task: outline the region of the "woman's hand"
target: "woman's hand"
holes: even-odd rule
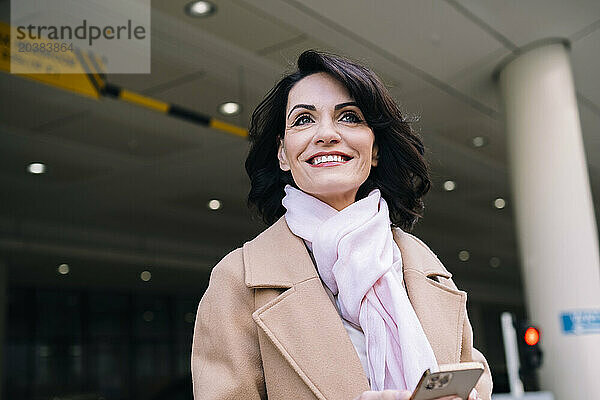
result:
[[[359,396],[353,400],[409,400],[411,396],[411,392],[409,391],[383,390],[385,391],[366,391]],[[468,400],[481,400],[477,393],[477,392],[474,388],[469,395]],[[436,400],[461,400],[458,396],[448,396],[435,399]]]
[[[385,391],[366,391],[359,396],[353,400],[409,400],[412,393],[409,391],[383,390]],[[461,400],[458,396],[447,396],[434,399],[437,400]],[[469,397],[469,400],[476,400],[479,398],[475,397],[471,398],[473,391]]]

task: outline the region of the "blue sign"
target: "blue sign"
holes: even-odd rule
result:
[[[564,334],[573,334],[575,335],[600,333],[600,309],[598,310],[580,310],[562,313],[560,317],[562,324],[562,329]]]

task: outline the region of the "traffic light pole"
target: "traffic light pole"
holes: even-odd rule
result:
[[[520,366],[516,331],[514,325],[514,318],[512,313],[504,312],[501,316],[501,322],[507,370],[511,396],[515,398],[522,398],[524,393],[524,388],[519,376],[519,370]]]

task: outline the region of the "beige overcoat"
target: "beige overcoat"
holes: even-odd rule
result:
[[[281,217],[278,221],[252,240],[225,256],[213,269],[208,287],[198,307],[193,338],[191,362],[194,398],[210,400],[288,400],[292,399],[351,400],[370,387],[356,351],[331,300],[328,296],[303,241],[289,230],[285,218]],[[412,305],[421,323],[439,364],[478,360],[485,365],[485,372],[476,387],[483,400],[490,400],[492,384],[488,365],[483,355],[472,346],[472,329],[466,314],[466,293],[457,289],[449,273],[430,249],[419,239],[398,229],[393,229],[394,239],[401,250],[405,285]]]

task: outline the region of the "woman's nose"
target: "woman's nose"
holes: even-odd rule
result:
[[[323,142],[324,143],[329,143],[333,142],[336,143],[340,141],[341,137],[334,124],[329,122],[330,123],[321,123],[318,128],[314,138],[315,143]]]

